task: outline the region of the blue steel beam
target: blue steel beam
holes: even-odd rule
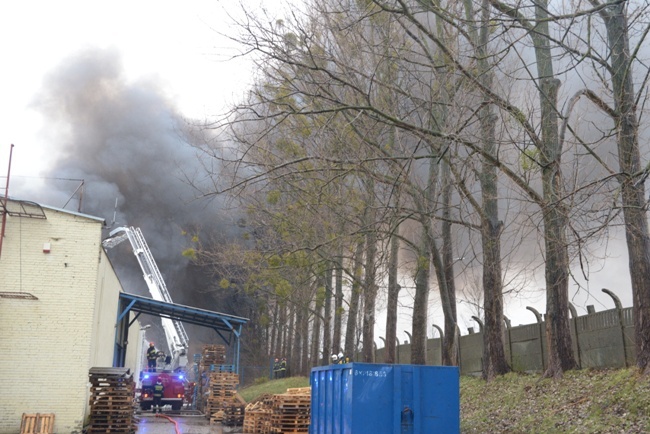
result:
[[[248,322],[247,318],[224,314],[198,308],[160,301],[121,292],[118,310],[115,344],[114,366],[124,366],[126,351],[125,336],[130,326],[135,320],[128,322],[128,313],[132,311],[138,316],[143,313],[211,328],[230,346],[233,335],[236,340],[236,352],[234,359],[236,372],[239,373],[240,338],[243,325]],[[230,332],[230,339],[224,336],[223,332]]]

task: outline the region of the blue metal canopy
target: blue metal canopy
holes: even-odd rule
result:
[[[237,372],[239,367],[240,339],[242,327],[249,319],[198,308],[160,301],[127,293],[120,293],[119,300],[114,358],[113,367],[123,367],[125,363],[128,329],[131,325],[142,313],[211,328],[230,346],[234,337],[236,346],[234,366]],[[129,321],[129,312],[135,313],[134,318]]]

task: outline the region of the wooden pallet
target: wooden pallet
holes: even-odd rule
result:
[[[246,405],[243,429],[245,433],[258,434],[270,434],[273,396],[272,394],[263,394],[250,403]]]
[[[214,414],[217,413],[223,413],[223,410],[229,405],[231,405],[227,402],[219,401],[214,401],[216,402],[212,402],[206,403],[204,411],[206,415],[212,415],[209,417],[215,417]]]
[[[291,390],[292,393],[279,394],[273,395],[271,401],[272,409],[272,413],[270,417],[270,433],[305,433],[309,432],[311,403],[311,395],[306,393],[308,388],[299,388],[300,390]]]
[[[296,395],[307,395],[311,396],[311,387],[303,387],[299,388],[288,388],[286,392],[287,394]]]
[[[310,416],[310,411],[305,410],[298,412],[282,412],[280,413],[276,411],[273,412],[271,417],[273,421],[277,421],[281,423],[287,422],[292,423],[295,421],[298,421],[302,423],[305,421],[309,422]]]
[[[265,410],[249,410],[247,406],[244,417],[243,428],[243,432],[251,434],[263,434],[266,427],[270,426],[271,413],[271,409]]]
[[[209,376],[209,384],[221,384],[231,386],[235,386],[235,387],[239,385],[239,376],[236,374],[220,372],[212,372]]]
[[[210,425],[217,424],[215,423],[220,423],[223,419],[225,415],[225,413],[223,410],[219,410],[212,413],[207,414],[211,414],[210,421]]]
[[[133,384],[132,376],[129,370],[125,368],[91,368],[89,375],[89,382],[94,386],[113,386]]]
[[[207,345],[203,347],[201,360],[200,364],[209,369],[209,365],[219,364],[223,364],[226,359],[226,351],[225,346],[221,345]]]
[[[241,405],[230,405],[224,409],[224,413],[223,424],[227,426],[239,426],[243,425],[245,411],[245,407]]]
[[[269,433],[274,434],[308,434],[309,432],[309,427],[305,428],[289,428],[271,427],[269,431]]]
[[[274,400],[273,405],[274,408],[291,409],[301,409],[305,408],[310,409],[311,401],[309,397],[305,399],[297,399],[299,400],[291,399],[278,399]]]
[[[27,414],[23,413],[21,423],[20,434],[52,434],[54,425],[55,414]]]

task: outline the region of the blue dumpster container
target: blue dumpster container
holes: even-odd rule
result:
[[[310,434],[407,434],[460,433],[459,371],[457,367],[349,363],[342,365],[335,365],[313,368],[310,375],[311,391],[311,413]]]

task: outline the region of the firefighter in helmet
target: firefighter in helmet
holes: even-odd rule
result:
[[[280,363],[279,358],[276,357],[274,360],[273,369],[273,379],[277,379],[280,378]]]
[[[280,363],[279,376],[280,378],[284,378],[286,377],[287,367],[287,363],[286,358],[282,358],[281,362]]]
[[[156,370],[156,364],[158,356],[158,352],[155,347],[154,342],[150,342],[149,347],[147,350],[148,372],[155,372]]]
[[[152,407],[154,414],[158,412],[158,413],[162,413],[162,399],[164,391],[164,386],[162,383],[160,378],[158,378],[154,386],[153,395],[153,402]]]

